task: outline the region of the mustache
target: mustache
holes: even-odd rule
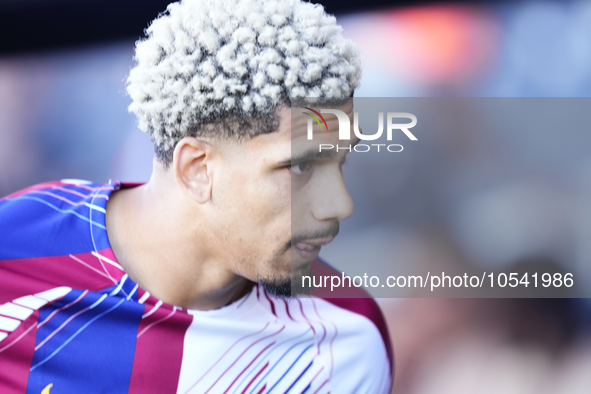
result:
[[[336,237],[338,234],[340,229],[340,225],[338,221],[332,223],[329,227],[315,231],[311,233],[300,234],[298,235],[292,236],[291,240],[286,244],[285,251],[297,243],[305,241],[311,241],[315,239],[332,237]]]

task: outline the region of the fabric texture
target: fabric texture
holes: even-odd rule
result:
[[[391,351],[383,318],[374,300],[366,299],[277,298],[269,295],[257,284],[245,297],[225,307],[210,311],[189,310],[164,303],[143,290],[127,276],[111,250],[105,224],[106,203],[114,189],[134,186],[117,183],[103,185],[82,181],[65,180],[37,185],[0,200],[0,392],[4,394],[29,393],[173,393],[388,393],[391,380]]]

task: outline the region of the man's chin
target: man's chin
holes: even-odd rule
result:
[[[260,282],[261,285],[266,292],[274,296],[283,297],[292,297],[292,291],[291,280],[290,280],[279,283],[273,283],[265,281]]]
[[[303,275],[307,275],[311,274],[311,266],[313,262],[317,259],[320,248],[312,254],[308,255],[304,255],[295,247],[290,248],[291,256],[291,272],[292,278],[294,274]]]
[[[290,297],[301,295],[306,295],[309,293],[309,289],[301,287],[303,276],[311,276],[312,273],[311,268],[311,262],[306,262],[300,265],[296,268],[292,268],[291,274],[289,279],[285,278],[284,280],[262,280],[260,283],[263,288],[270,294],[275,296]]]

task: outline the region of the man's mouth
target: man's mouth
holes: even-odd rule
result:
[[[319,253],[322,246],[327,244],[331,242],[335,237],[329,237],[327,238],[317,239],[304,242],[299,242],[295,243],[295,249],[304,259],[309,260],[316,259]]]

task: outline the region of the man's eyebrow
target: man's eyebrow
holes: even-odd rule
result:
[[[298,163],[318,159],[322,159],[333,158],[337,156],[337,152],[333,150],[318,151],[314,150],[311,150],[306,152],[293,156],[289,159],[281,161],[279,164],[282,165],[291,165],[294,163]]]

